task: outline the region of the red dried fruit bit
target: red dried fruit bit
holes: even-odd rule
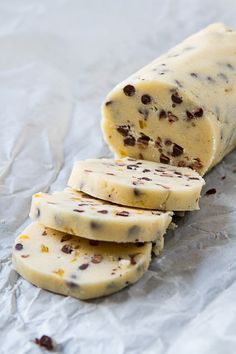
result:
[[[64,242],[72,239],[72,235],[66,234],[62,236],[61,241],[62,242]]]
[[[161,110],[159,114],[159,119],[163,119],[167,117],[167,115],[165,111],[163,110]]]
[[[177,104],[181,104],[183,101],[182,97],[179,96],[178,92],[176,92],[171,95],[172,102],[176,103]]]
[[[85,263],[81,265],[79,267],[80,270],[86,270],[88,268],[89,264],[87,263]]]
[[[127,96],[132,96],[134,95],[136,90],[135,91],[135,87],[132,85],[126,85],[123,89],[124,94]]]
[[[99,245],[99,241],[95,240],[89,240],[89,244],[92,246],[98,246]]]
[[[23,245],[21,243],[17,243],[15,246],[15,249],[19,251],[23,249]]]
[[[205,195],[211,195],[216,193],[216,189],[214,188],[209,189],[208,191],[206,191]]]
[[[74,209],[72,210],[75,212],[79,212],[80,213],[84,212],[84,210]]]
[[[122,212],[117,212],[116,214],[117,216],[121,216],[128,217],[129,216],[129,212],[127,211],[120,211]]]
[[[127,136],[124,140],[124,145],[130,146],[134,146],[136,141],[134,140],[136,139],[132,136],[131,135]]]
[[[160,157],[160,162],[165,164],[169,164],[170,160],[171,159],[163,154],[161,154]]]
[[[61,251],[67,254],[71,254],[73,251],[73,249],[71,245],[67,244],[65,244],[61,249]]]
[[[177,144],[174,144],[173,149],[173,151],[171,155],[174,157],[175,157],[179,156],[183,154],[183,148]]]
[[[94,255],[91,260],[92,263],[97,264],[102,262],[103,258],[103,256],[101,255]]]
[[[141,102],[146,105],[147,103],[148,105],[151,101],[151,97],[147,94],[145,94],[141,96]]]
[[[123,125],[119,126],[116,128],[117,130],[121,135],[125,137],[129,134],[130,128],[130,126],[128,125]]]
[[[40,346],[43,347],[48,350],[53,350],[53,344],[52,340],[49,336],[45,335],[43,335],[40,339],[36,338],[35,339],[35,343]]]

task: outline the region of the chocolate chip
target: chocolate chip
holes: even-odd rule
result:
[[[199,108],[192,111],[193,112],[186,111],[186,114],[188,118],[188,120],[190,120],[200,117],[202,117],[203,113],[203,109],[201,108]]]
[[[138,236],[140,232],[140,227],[136,225],[132,226],[130,229],[129,227],[128,233],[128,237],[131,237]]]
[[[168,139],[165,140],[165,145],[168,146],[172,145],[172,141]]]
[[[190,73],[191,76],[195,78],[199,77],[198,76],[197,74],[192,72],[193,73]]]
[[[107,214],[109,212],[106,210],[99,210],[96,212],[103,214]]]
[[[40,209],[38,207],[36,208],[35,217],[38,218],[40,217]]]
[[[173,149],[173,151],[171,155],[174,157],[176,157],[182,155],[184,150],[183,149],[182,147],[177,144],[174,144]]]
[[[62,242],[64,242],[72,239],[73,236],[68,234],[66,234],[62,236],[61,241]]]
[[[143,173],[150,172],[152,171],[148,169],[145,169],[142,171]]]
[[[136,90],[135,91],[135,87],[132,85],[126,85],[123,89],[124,94],[127,96],[132,96],[134,95]]]
[[[165,164],[169,164],[170,160],[171,159],[163,154],[161,154],[160,157],[160,162]]]
[[[36,338],[35,338],[34,342],[41,347],[43,347],[48,350],[53,350],[53,343],[51,337],[47,336],[48,335],[43,335],[40,339]]]
[[[136,256],[140,254],[139,253],[135,253],[137,254],[129,255],[131,263],[131,265],[135,265],[137,263],[135,259]]]
[[[136,197],[138,197],[142,195],[142,193],[138,188],[134,188],[133,192]]]
[[[141,96],[141,102],[146,105],[147,103],[148,105],[151,101],[151,97],[147,94],[145,94]]]
[[[176,103],[177,104],[181,104],[183,101],[182,97],[179,96],[178,92],[176,92],[171,95],[172,102]]]
[[[142,116],[143,114],[145,121],[147,119],[149,114],[149,110],[146,108],[142,107],[138,109],[138,111]]]
[[[80,271],[81,270],[86,270],[89,266],[89,264],[87,263],[85,263],[79,266]]]
[[[47,231],[45,229],[42,234],[42,236],[46,236],[47,235]]]
[[[123,211],[119,212],[116,212],[116,215],[119,216],[128,217],[129,216],[129,212],[127,211]]]
[[[143,145],[146,146],[147,146],[150,140],[150,137],[142,133],[141,134],[141,135],[137,140],[138,143]]]
[[[89,240],[89,244],[92,246],[98,246],[99,245],[99,241],[95,240]]]
[[[229,69],[233,70],[234,68],[232,64],[228,63],[226,65]]]
[[[103,256],[101,255],[94,255],[91,260],[92,263],[97,264],[102,262],[103,258]]]
[[[211,195],[216,193],[216,189],[215,188],[211,188],[213,189],[208,189],[210,190],[206,191],[205,195]]]
[[[136,141],[134,140],[136,139],[132,136],[131,135],[127,136],[124,140],[124,145],[130,146],[134,146]]]
[[[165,119],[167,116],[166,112],[163,110],[161,110],[159,114],[159,119]]]
[[[147,181],[152,181],[152,179],[147,177],[143,177],[140,179]]]
[[[23,249],[23,245],[21,243],[17,243],[15,246],[15,249],[19,251]]]
[[[117,130],[122,136],[126,137],[129,133],[130,129],[130,125],[120,125],[122,126],[119,126],[118,125]]]
[[[188,180],[199,180],[199,178],[197,177],[188,177]]]
[[[71,254],[73,252],[73,248],[70,246],[72,245],[66,244],[61,248],[61,251],[67,254]]]
[[[211,76],[207,76],[207,80],[211,83],[214,83],[215,81]]]
[[[107,101],[106,103],[105,101],[105,106],[110,106],[108,105],[112,104],[113,101]]]
[[[75,212],[81,213],[85,211],[84,210],[78,209],[73,209],[74,213]]]
[[[168,121],[171,123],[175,122],[179,120],[180,119],[176,116],[170,111],[169,110],[167,114],[168,116]]]
[[[90,226],[92,229],[97,229],[101,228],[101,224],[97,223],[98,222],[91,221]]]
[[[137,170],[138,166],[134,165],[127,165],[126,168],[130,170]]]
[[[112,173],[108,173],[107,171],[106,175],[110,175],[114,176],[116,174]]]

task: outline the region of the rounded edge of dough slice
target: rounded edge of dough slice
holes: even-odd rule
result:
[[[151,259],[151,243],[137,244],[125,244],[123,245],[105,242],[97,242],[69,235],[46,227],[38,223],[32,223],[16,238],[13,250],[12,261],[13,267],[24,279],[37,286],[55,293],[74,297],[82,300],[100,297],[114,293],[129,285],[138,281],[147,270]]]
[[[148,209],[179,211],[183,211],[198,210],[201,190],[206,181],[195,171],[189,168],[172,166],[149,161],[132,159],[133,158],[123,158],[118,160],[108,159],[93,159],[75,162],[68,184],[73,189],[82,191],[94,197],[127,206]]]
[[[83,193],[68,188],[61,192],[56,192],[52,194],[42,193],[37,193],[33,195],[30,213],[30,217],[34,220],[48,227],[75,235],[90,239],[113,242],[154,242],[163,237],[172,219],[173,212],[164,212],[152,210],[144,210],[120,206],[91,197]]]

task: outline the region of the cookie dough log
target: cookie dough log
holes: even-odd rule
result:
[[[13,267],[21,276],[33,284],[41,288],[57,293],[72,296],[81,299],[90,299],[110,294],[116,292],[130,284],[139,280],[147,269],[149,265],[151,257],[151,243],[139,244],[125,244],[125,245],[103,242],[89,240],[74,236],[50,229],[38,223],[31,223],[16,240],[13,251]]]
[[[33,194],[30,215],[31,218],[48,227],[75,235],[91,239],[103,241],[124,242],[152,242],[162,241],[164,235],[171,221],[173,213],[153,210],[143,210],[124,207],[100,200],[89,196],[81,192],[77,192],[69,188],[61,192],[56,192],[52,194],[41,193]]]
[[[217,23],[209,26],[198,33],[190,37],[115,87],[108,95],[102,109],[102,127],[104,138],[118,157],[129,156],[179,166],[186,166],[195,169],[202,175],[208,171],[236,146],[236,121],[235,117],[236,105],[236,33],[228,29],[222,24]]]
[[[202,187],[205,183],[202,177],[196,172],[188,168],[169,166],[165,164],[142,160],[137,160],[130,158],[124,158],[119,160],[107,159],[94,159],[75,162],[68,184],[73,189],[82,191],[94,197],[119,204],[134,207],[140,207],[146,209],[151,209],[175,211],[185,211],[199,209],[198,204]]]

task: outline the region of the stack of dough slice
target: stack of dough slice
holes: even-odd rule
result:
[[[70,188],[52,194],[38,193],[33,196],[30,215],[34,222],[25,229],[16,239],[13,251],[13,265],[19,274],[32,283],[42,288],[58,293],[75,297],[81,299],[89,299],[111,294],[140,279],[150,265],[152,246],[156,255],[163,249],[164,241],[163,237],[172,219],[173,211],[198,210],[198,203],[204,180],[195,172],[188,168],[174,167],[158,163],[125,158],[120,160],[104,159],[79,161],[75,164],[68,183]]]

